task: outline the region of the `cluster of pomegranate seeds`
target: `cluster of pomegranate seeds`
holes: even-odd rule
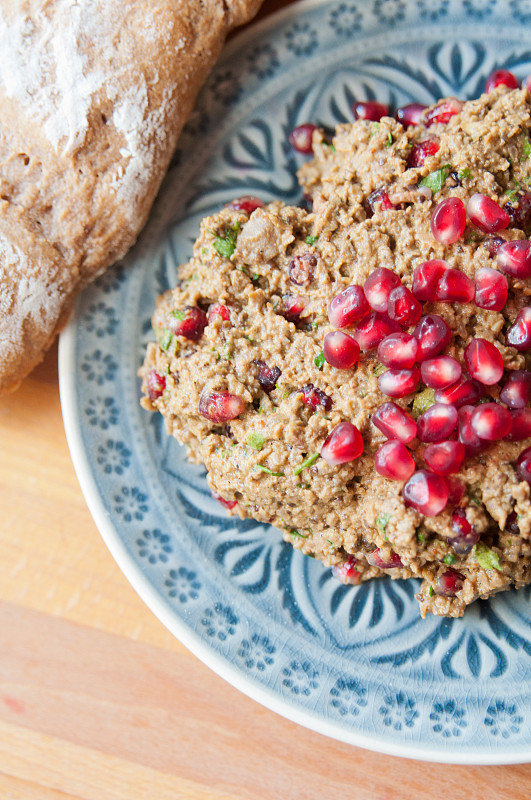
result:
[[[417,143],[414,145],[409,154],[407,162],[409,168],[417,168],[423,166],[427,158],[436,154],[440,148],[439,140],[433,137],[432,137]]]
[[[245,195],[232,201],[226,205],[226,208],[242,211],[250,215],[255,210],[264,206],[264,204],[262,200],[255,196],[249,195]]]
[[[303,123],[292,130],[289,135],[289,142],[296,151],[303,154],[312,154],[312,144],[313,134],[317,127],[315,124],[309,123]]]
[[[464,233],[466,226],[466,211],[463,201],[456,197],[452,197],[442,200],[436,207],[431,218],[431,230],[434,237],[437,241],[445,245],[451,244],[457,241]]]
[[[308,252],[294,257],[289,264],[289,277],[291,282],[298,285],[303,285],[313,281],[314,275],[314,270],[317,264],[317,256],[313,253]]]
[[[246,404],[244,400],[240,397],[225,391],[202,394],[199,403],[199,413],[211,422],[218,423],[229,421],[238,417],[244,411]]]
[[[361,101],[353,103],[352,110],[355,120],[361,119],[363,120],[378,121],[385,116],[389,116],[389,108],[384,104],[374,101]]]
[[[332,407],[332,399],[323,391],[315,387],[311,382],[303,386],[300,391],[302,394],[302,402],[314,412],[319,408],[329,411]]]
[[[155,370],[151,370],[146,377],[146,385],[148,396],[152,402],[160,397],[163,393],[166,387],[166,378]]]
[[[324,338],[323,345],[324,356],[326,361],[332,366],[341,369],[348,369],[353,367],[357,364],[360,354],[360,347],[357,341],[341,330],[338,330],[327,333]]]
[[[253,363],[257,368],[257,379],[262,389],[267,393],[271,392],[275,387],[282,373],[279,367],[276,366],[272,367],[262,360],[254,360]]]
[[[398,554],[392,551],[390,557],[386,560],[382,558],[381,551],[378,547],[366,556],[368,563],[381,569],[389,569],[402,567],[403,564]]]
[[[377,473],[391,480],[405,481],[412,475],[415,470],[415,462],[413,456],[402,442],[396,439],[390,439],[378,449],[375,455],[375,469]]]
[[[363,438],[358,428],[348,421],[345,421],[338,424],[332,431],[326,439],[321,449],[320,454],[323,459],[331,466],[347,463],[358,458],[362,455],[364,448]]]
[[[237,505],[237,501],[235,500],[232,501],[224,498],[219,494],[212,491],[211,493],[213,498],[221,504],[228,509],[233,509]]]
[[[485,92],[488,93],[499,86],[503,85],[511,89],[515,89],[519,87],[518,80],[514,74],[505,69],[496,69],[487,79],[485,85]]]
[[[208,323],[207,315],[200,308],[193,306],[185,306],[184,309],[170,312],[168,320],[168,328],[173,334],[182,336],[187,339],[193,341],[197,341],[202,337],[204,330]]]
[[[350,584],[354,585],[360,582],[360,574],[356,567],[357,562],[354,556],[350,555],[342,564],[332,565],[332,573],[336,579],[345,584]]]
[[[230,321],[230,311],[227,306],[222,304],[219,302],[215,302],[209,306],[207,316],[208,321],[209,325],[218,315],[223,321]]]

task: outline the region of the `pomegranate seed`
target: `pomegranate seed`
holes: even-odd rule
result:
[[[491,257],[495,257],[500,247],[506,240],[499,236],[488,235],[483,242],[483,246],[487,251]]]
[[[355,120],[361,120],[378,121],[385,116],[389,116],[389,110],[387,105],[374,101],[360,101],[353,104],[352,109]]]
[[[418,343],[414,337],[404,332],[396,332],[385,337],[380,343],[378,347],[378,357],[382,364],[387,367],[396,368],[413,368],[417,357]]]
[[[484,233],[493,233],[508,227],[510,218],[506,211],[502,208],[494,201],[486,195],[480,193],[476,193],[472,195],[467,204],[467,211],[470,221]]]
[[[329,304],[328,313],[329,320],[332,325],[337,328],[342,328],[350,326],[366,317],[370,312],[370,307],[361,286],[355,284],[349,286],[333,298]]]
[[[211,490],[212,497],[228,509],[233,509],[237,504],[236,500],[231,501],[224,498],[220,495],[212,491]]]
[[[407,162],[409,168],[417,168],[423,166],[427,158],[436,154],[440,148],[439,140],[435,138],[429,138],[414,145],[409,154]]]
[[[184,309],[170,312],[168,323],[168,328],[173,334],[181,336],[192,341],[197,341],[203,336],[204,329],[208,323],[207,315],[200,309],[194,306],[185,306]]]
[[[166,378],[155,370],[150,370],[146,377],[146,386],[149,399],[153,401],[159,398],[163,393],[166,387]]]
[[[487,93],[500,86],[505,86],[511,89],[515,89],[519,87],[518,81],[515,75],[506,69],[498,69],[493,71],[486,81],[484,91]]]
[[[364,447],[362,436],[358,428],[348,421],[345,421],[338,424],[332,431],[326,439],[320,451],[320,455],[330,466],[334,466],[352,461],[362,455]]]
[[[508,285],[506,277],[498,271],[489,267],[481,267],[475,274],[475,294],[474,301],[477,307],[489,310],[500,311],[504,308],[508,297]]]
[[[514,323],[507,331],[505,339],[507,345],[513,347],[519,351],[527,351],[531,346],[531,307],[524,307],[518,313]]]
[[[497,265],[506,273],[517,278],[527,278],[531,277],[531,242],[527,240],[518,240],[516,241],[505,241],[499,248],[497,254]]]
[[[264,206],[264,202],[257,197],[250,195],[245,195],[236,199],[234,199],[224,207],[242,211],[250,215],[255,210]]]
[[[400,331],[400,326],[386,315],[379,312],[372,312],[367,318],[358,324],[353,334],[362,351],[366,351],[377,347],[383,338],[392,333]]]
[[[294,128],[289,135],[289,141],[292,146],[297,152],[305,154],[312,154],[312,146],[313,132],[317,129],[316,125],[309,123],[304,123]]]
[[[444,389],[456,383],[462,375],[462,368],[458,361],[452,357],[443,355],[422,362],[421,367],[421,377],[424,384],[430,388],[437,389]]]
[[[434,107],[427,111],[424,116],[424,123],[426,127],[430,127],[431,125],[436,123],[441,124],[447,124],[451,117],[459,113],[462,109],[463,103],[454,97],[449,97],[439,103]]]
[[[447,570],[438,577],[435,585],[434,590],[437,595],[446,597],[455,596],[458,592],[462,590],[464,582],[464,576],[453,570]]]
[[[474,456],[485,450],[488,445],[485,441],[479,438],[471,426],[471,417],[476,408],[471,405],[463,405],[458,412],[458,421],[459,441],[463,443],[465,447],[466,456]]]
[[[402,492],[404,500],[406,506],[410,506],[423,515],[430,517],[438,515],[445,507],[448,500],[448,487],[445,478],[427,470],[419,470],[412,475],[403,488]]]
[[[400,285],[400,279],[398,275],[389,269],[382,267],[374,270],[366,280],[363,287],[365,295],[369,304],[375,311],[386,312],[388,306],[389,296],[392,290]]]
[[[409,413],[394,403],[390,402],[386,402],[378,407],[372,416],[372,421],[374,425],[390,439],[397,439],[403,443],[407,443],[413,440],[417,434],[417,424]]]
[[[417,103],[411,103],[397,109],[395,115],[395,119],[401,123],[405,129],[410,126],[415,126],[419,124],[423,113],[427,106]]]
[[[358,363],[360,352],[360,347],[357,341],[347,334],[342,331],[334,331],[326,334],[324,338],[323,347],[325,359],[332,366],[341,369],[348,369],[353,367]]]
[[[458,416],[458,412],[453,406],[436,403],[420,415],[417,421],[417,436],[422,442],[429,443],[438,443],[447,439],[456,427]]]
[[[377,473],[386,478],[399,481],[405,481],[412,475],[415,470],[415,462],[411,454],[402,442],[396,440],[390,440],[381,446],[375,454],[375,469]]]
[[[475,285],[473,281],[461,271],[453,268],[449,268],[443,273],[438,282],[436,288],[436,300],[443,302],[472,302],[475,295]]]
[[[415,267],[413,275],[412,293],[419,302],[436,301],[437,286],[444,272],[451,267],[446,261],[440,260],[431,260],[420,264]]]
[[[455,508],[452,514],[451,525],[452,535],[447,538],[455,552],[459,555],[464,555],[471,551],[474,545],[479,541],[480,535],[475,528],[468,520],[466,514],[466,509],[462,508]]]
[[[238,396],[224,391],[222,392],[213,392],[207,395],[203,394],[200,399],[199,404],[199,413],[207,419],[215,423],[224,422],[237,418],[243,411],[246,405],[244,400]]]
[[[441,475],[449,475],[458,472],[463,464],[465,456],[465,447],[460,441],[445,441],[428,445],[424,453],[427,466],[434,472]]]
[[[384,560],[381,555],[381,549],[378,548],[367,554],[366,559],[370,565],[383,569],[389,569],[402,567],[403,564],[398,554],[391,550],[391,555],[389,560]]]
[[[388,369],[378,377],[378,384],[380,391],[388,396],[395,398],[401,398],[410,394],[416,390],[420,379],[420,373],[417,367],[412,369]]]
[[[283,296],[283,311],[281,312],[285,319],[289,322],[297,323],[307,304],[307,298],[303,296],[298,296],[287,294]]]
[[[467,369],[471,377],[488,386],[496,384],[502,378],[504,370],[504,364],[503,359],[498,349],[490,342],[482,338],[475,338],[466,347],[464,353],[464,358]]]
[[[300,391],[302,394],[302,402],[314,412],[319,408],[323,408],[325,411],[329,411],[332,407],[332,399],[323,391],[315,387],[311,382],[303,386]]]
[[[367,197],[363,203],[363,206],[369,218],[373,216],[378,210],[388,210],[394,208],[385,189],[381,188],[374,191]]]
[[[292,283],[299,285],[310,283],[314,277],[314,269],[317,264],[317,255],[308,252],[294,257],[289,264],[289,278]]]
[[[503,438],[509,434],[512,428],[512,418],[510,412],[502,406],[495,403],[485,403],[476,408],[472,414],[470,419],[470,423],[473,430],[479,438],[489,441],[495,441]]]
[[[355,566],[357,562],[355,557],[350,554],[344,563],[333,565],[332,568],[332,574],[336,579],[345,584],[356,585],[360,580],[360,573]]]
[[[506,438],[511,441],[521,441],[530,437],[531,437],[531,408],[524,408],[512,409],[510,412],[512,420],[512,429]]]
[[[450,341],[451,337],[451,332],[446,322],[440,317],[436,315],[428,315],[421,318],[413,332],[413,336],[418,340],[419,344],[417,359],[420,363],[442,353]]]
[[[531,193],[524,190],[519,190],[515,195],[511,195],[511,199],[505,204],[505,208],[511,219],[511,227],[526,230],[531,224]]]
[[[470,378],[462,378],[455,384],[445,389],[436,390],[434,396],[435,402],[449,405],[453,405],[458,409],[463,406],[469,404],[473,404],[482,398],[484,394],[484,387],[474,379]]]
[[[457,241],[464,233],[466,226],[466,210],[462,200],[456,197],[449,197],[440,202],[436,207],[431,217],[431,230],[434,237],[437,241],[445,245],[451,244]]]
[[[505,530],[514,535],[520,536],[520,529],[517,521],[518,519],[516,512],[512,511],[508,516],[506,521]]]
[[[228,308],[224,305],[219,302],[215,302],[209,306],[207,318],[209,323],[213,322],[218,315],[222,320],[226,321],[230,321],[230,312]]]
[[[404,286],[399,286],[391,291],[389,295],[388,308],[387,312],[389,317],[400,324],[401,326],[408,327],[417,323],[422,314],[422,305],[408,288]]]
[[[446,479],[448,485],[449,491],[449,503],[455,505],[459,503],[464,495],[465,491],[465,485],[458,479],[452,476],[448,476]]]
[[[278,366],[270,367],[262,360],[253,360],[253,364],[258,368],[257,373],[257,379],[262,389],[267,393],[271,392],[275,387],[282,373]]]
[[[516,370],[508,373],[507,380],[500,394],[500,401],[510,408],[523,408],[530,402],[531,396],[531,372],[526,370]]]
[[[531,448],[528,448],[520,453],[516,463],[516,471],[518,478],[522,481],[527,481],[531,486]]]

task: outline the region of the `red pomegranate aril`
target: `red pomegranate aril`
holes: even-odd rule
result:
[[[500,247],[506,240],[500,236],[488,235],[483,242],[483,246],[487,251],[491,257],[495,257]]]
[[[500,401],[510,408],[524,408],[531,401],[531,372],[526,370],[517,370],[508,372],[506,383],[500,393]]]
[[[340,564],[336,564],[332,566],[332,573],[335,578],[344,584],[354,585],[359,583],[361,574],[356,568],[357,559],[350,554],[346,560]]]
[[[461,111],[463,103],[454,97],[449,97],[439,103],[424,114],[424,123],[426,127],[430,127],[431,125],[436,123],[441,124],[447,124],[452,117]]]
[[[376,453],[374,463],[376,472],[382,476],[389,479],[399,481],[405,481],[412,475],[415,470],[415,462],[412,455],[401,441],[394,439],[387,442],[380,447]]]
[[[257,379],[262,389],[267,393],[271,392],[275,387],[282,373],[279,367],[275,366],[271,367],[265,362],[262,360],[255,360],[252,362],[257,368]]]
[[[390,569],[402,567],[403,564],[398,554],[392,551],[389,559],[382,559],[381,550],[382,549],[378,548],[367,554],[366,559],[370,565],[383,569]]]
[[[507,228],[510,222],[510,218],[506,211],[485,194],[477,193],[472,195],[467,204],[467,211],[470,221],[484,233],[494,233],[500,230]]]
[[[505,338],[506,344],[513,347],[519,351],[526,351],[531,348],[531,307],[524,307],[519,311],[513,324],[507,331]]]
[[[430,388],[437,389],[444,389],[456,383],[462,375],[462,368],[458,361],[452,357],[443,355],[422,362],[420,369],[423,383]]]
[[[224,498],[220,495],[212,491],[212,497],[229,510],[234,508],[237,504],[236,500],[231,501]]]
[[[155,370],[150,370],[146,377],[146,385],[148,396],[152,402],[162,396],[163,393],[166,387],[166,377]]]
[[[527,481],[531,486],[531,446],[522,451],[518,457],[516,464],[516,471],[518,478],[522,481]]]
[[[519,88],[518,78],[511,72],[503,68],[493,71],[486,81],[484,91],[487,93],[500,86],[505,86],[511,89]]]
[[[209,324],[213,322],[216,317],[220,317],[224,321],[230,321],[230,311],[226,306],[219,302],[215,302],[209,306],[208,311],[207,318]]]
[[[451,336],[450,328],[442,318],[436,315],[428,315],[421,318],[417,324],[413,332],[413,336],[418,340],[419,344],[417,359],[420,363],[441,354],[450,342]]]
[[[283,308],[282,315],[288,322],[297,323],[307,304],[307,297],[301,296],[287,294],[283,296]]]
[[[338,424],[332,431],[326,439],[320,451],[320,455],[330,466],[334,466],[352,461],[360,457],[363,453],[364,445],[361,434],[357,427],[347,421]]]
[[[264,204],[262,200],[255,196],[249,195],[245,195],[235,199],[226,205],[226,208],[242,211],[250,215],[255,210],[264,206]]]
[[[466,517],[466,508],[457,508],[452,512],[451,523],[452,534],[448,538],[448,542],[458,555],[464,555],[471,551],[474,545],[479,541],[480,535]]]
[[[352,104],[352,109],[355,120],[361,120],[378,121],[385,116],[389,116],[389,110],[387,105],[374,101],[359,101]]]
[[[448,570],[438,576],[434,588],[435,593],[439,596],[450,597],[455,596],[458,592],[462,590],[464,582],[464,576],[453,570]]]
[[[419,124],[423,113],[427,106],[416,102],[397,108],[395,114],[395,119],[401,123],[405,129],[410,126],[415,126]]]
[[[389,296],[392,290],[400,285],[400,279],[398,275],[387,268],[382,267],[374,270],[368,277],[365,282],[363,287],[365,295],[369,304],[375,311],[386,312],[388,307]]]
[[[386,336],[378,346],[378,357],[380,361],[384,366],[392,368],[412,368],[416,362],[418,347],[418,343],[414,336],[401,331]]]
[[[378,312],[372,312],[369,316],[358,324],[352,335],[358,343],[362,351],[367,351],[376,348],[385,337],[392,333],[400,331],[400,326],[385,314]]]
[[[423,262],[415,267],[413,277],[412,293],[419,302],[436,301],[437,286],[444,272],[451,267],[446,261],[440,260],[432,260]]]
[[[314,278],[314,271],[317,264],[317,256],[313,253],[308,252],[296,256],[290,261],[289,268],[289,277],[291,282],[298,285],[303,285],[312,282]]]
[[[512,418],[510,412],[504,407],[496,403],[486,403],[477,407],[472,414],[470,419],[470,423],[473,430],[480,439],[491,441],[496,441],[501,439],[508,435],[512,428]]]
[[[199,403],[199,412],[202,416],[211,421],[216,423],[225,422],[236,418],[242,413],[246,406],[245,401],[240,397],[225,391],[201,395]]]
[[[475,338],[466,347],[464,353],[464,358],[466,366],[470,376],[485,385],[490,386],[495,384],[502,378],[504,370],[504,363],[501,354],[494,344],[482,338]]]
[[[475,294],[474,301],[475,305],[486,310],[501,311],[504,307],[507,301],[508,295],[508,285],[507,280],[504,275],[497,270],[487,267],[481,267],[475,274]]]
[[[360,347],[357,341],[347,334],[342,331],[334,331],[326,334],[324,338],[323,345],[325,360],[332,366],[341,369],[348,369],[353,367],[358,363],[360,352]]]
[[[360,285],[353,284],[349,286],[333,298],[329,304],[328,313],[329,320],[332,325],[337,328],[342,328],[350,326],[366,317],[370,312],[370,307],[365,296],[363,289]]]
[[[363,206],[369,218],[373,216],[378,210],[388,210],[394,208],[394,206],[391,202],[387,193],[384,188],[379,188],[368,195],[368,196],[363,203]]]
[[[521,441],[531,437],[531,408],[523,408],[511,409],[510,412],[512,420],[512,427],[510,433],[505,437],[510,441]]]
[[[176,310],[169,313],[168,328],[173,334],[181,336],[192,341],[197,341],[202,337],[204,330],[208,323],[207,314],[196,306],[186,306],[181,310]]]
[[[332,399],[323,391],[315,387],[311,382],[303,386],[300,391],[302,394],[302,402],[314,412],[319,408],[329,411],[332,407],[333,403]]]
[[[475,403],[481,399],[485,392],[483,385],[471,378],[462,378],[455,384],[445,389],[436,390],[434,396],[436,402],[454,406],[459,409],[462,406]]]
[[[408,412],[392,402],[386,402],[378,407],[371,418],[374,425],[389,439],[396,439],[404,443],[408,443],[414,439],[417,434],[417,424]]]
[[[406,396],[415,391],[420,380],[420,373],[417,367],[412,369],[388,369],[378,377],[378,384],[380,391],[388,396],[395,398],[401,398]]]
[[[464,233],[466,226],[466,210],[462,200],[456,197],[450,197],[441,201],[436,207],[431,217],[431,230],[434,237],[437,241],[445,245],[451,244],[457,241]]]
[[[304,123],[294,128],[289,135],[289,142],[296,151],[303,154],[312,154],[312,145],[313,133],[317,128],[317,126],[311,123]]]
[[[405,505],[413,508],[420,513],[428,517],[436,516],[444,510],[448,500],[448,486],[446,480],[441,476],[427,470],[418,470],[409,479],[403,488],[402,492]]]
[[[471,417],[475,410],[475,406],[471,405],[463,405],[458,412],[458,435],[459,441],[465,445],[466,456],[474,456],[485,450],[488,445],[486,441],[480,439],[472,428],[470,423]]]
[[[521,188],[515,195],[511,195],[511,199],[505,204],[505,208],[511,219],[511,227],[525,230],[531,226],[531,193]]]
[[[463,464],[465,456],[465,447],[460,441],[444,441],[443,442],[435,443],[429,445],[424,452],[424,456],[427,466],[435,473],[446,476],[458,472]]]
[[[449,268],[443,273],[438,282],[436,288],[436,300],[443,302],[455,302],[464,303],[473,301],[475,294],[475,285],[473,281],[461,271],[453,268]]]
[[[449,498],[448,502],[454,505],[459,504],[463,497],[465,493],[465,485],[459,479],[449,475],[446,479],[448,485],[449,493]]]
[[[498,250],[497,255],[497,264],[504,272],[514,277],[523,279],[531,277],[531,242],[528,240],[505,241]]]
[[[429,138],[414,145],[409,154],[407,162],[409,168],[415,168],[422,167],[427,158],[436,154],[440,148],[439,140],[435,138]]]
[[[455,407],[438,403],[437,402],[420,415],[417,421],[417,436],[422,442],[429,443],[438,443],[447,439],[455,429],[458,418],[458,413]]]
[[[417,323],[422,314],[422,305],[408,288],[404,286],[398,286],[392,290],[389,296],[388,307],[387,311],[389,318],[395,321],[404,327],[408,327]]]

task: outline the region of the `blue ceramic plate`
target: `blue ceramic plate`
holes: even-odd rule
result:
[[[376,98],[394,107],[415,100],[426,103],[451,93],[469,99],[480,94],[486,77],[495,67],[506,66],[522,78],[531,72],[531,0],[336,0],[298,3],[231,42],[200,97],[142,239],[127,260],[86,291],[79,300],[75,318],[61,338],[60,367],[62,403],[69,444],[84,494],[102,535],[128,579],[158,617],[196,655],[236,687],[278,713],[328,736],[386,753],[436,761],[496,764],[531,760],[531,614],[529,590],[510,592],[472,606],[463,619],[420,618],[414,595],[418,584],[385,579],[354,587],[341,586],[321,564],[292,550],[275,530],[248,520],[233,520],[209,495],[203,469],[185,462],[183,450],[165,434],[161,417],[140,409],[137,371],[151,334],[150,319],[157,294],[175,284],[177,266],[190,256],[200,219],[234,197],[248,193],[297,204],[302,198],[294,174],[302,159],[286,144],[289,130],[310,119],[328,127],[350,119],[353,98]]]

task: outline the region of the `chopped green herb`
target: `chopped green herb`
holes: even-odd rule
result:
[[[178,341],[169,329],[163,328],[158,337],[158,342],[161,349],[171,355],[175,355],[179,345]]]
[[[310,488],[310,484],[306,482],[307,483],[301,483],[296,486],[297,489],[306,489]]]
[[[436,170],[430,173],[420,181],[419,185],[428,187],[435,193],[439,192],[442,188],[446,180],[452,169],[451,164],[447,164]]]
[[[388,132],[385,143],[385,147],[388,148],[392,146],[394,140],[390,131],[388,131]]]
[[[243,338],[247,339],[250,343],[255,343],[256,340],[246,335],[245,334]]]
[[[241,226],[238,220],[234,226],[225,228],[225,236],[218,236],[214,238],[213,246],[220,256],[229,259],[235,252],[237,236]]]
[[[514,182],[515,184],[515,188],[513,189],[508,189],[504,192],[504,196],[507,196],[509,200],[512,200],[521,188],[521,185],[519,181],[515,180]]]
[[[292,536],[296,536],[301,538],[306,539],[309,537],[306,535],[301,534],[301,533],[294,529],[293,529],[289,531],[289,534]]]
[[[471,170],[469,168],[465,168],[465,169],[459,171],[458,174],[458,180],[470,179],[472,176]]]
[[[272,476],[277,477],[284,477],[284,473],[282,472],[274,472],[267,467],[264,466],[260,464],[256,464],[255,469],[262,471]]]
[[[331,152],[336,153],[336,149],[333,143],[324,141],[323,140],[322,144],[329,148]]]
[[[296,476],[300,474],[303,470],[308,468],[314,464],[316,460],[320,457],[320,453],[315,453],[302,462],[293,472],[293,475]]]
[[[374,122],[372,126],[372,131],[369,138],[372,139],[374,135],[376,135],[379,131],[380,127],[380,123],[378,122]]]
[[[260,276],[258,273],[252,273],[251,277],[253,281],[255,281],[259,280]]]
[[[171,317],[175,318],[180,321],[184,320],[185,319],[187,315],[187,311],[183,310],[174,309],[168,313]]]
[[[413,402],[412,411],[412,416],[416,419],[430,407],[435,404],[434,390],[430,388],[427,388],[416,394]]]
[[[470,492],[469,495],[470,502],[471,502],[476,505],[481,507],[482,505],[482,501],[481,496],[473,492]]]
[[[325,360],[324,350],[322,350],[314,359],[314,363],[317,368],[317,369],[322,370],[323,366],[324,366]]]
[[[258,451],[262,450],[265,440],[264,436],[259,433],[251,433],[247,439],[247,444],[254,449]]]
[[[232,356],[231,355],[230,349],[230,345],[229,343],[225,343],[222,350],[221,357],[225,359],[226,360],[231,360]]]
[[[428,594],[430,597],[434,596],[435,593],[432,585],[430,585],[428,590]]]
[[[419,543],[424,544],[426,540],[425,539],[425,538],[421,532],[420,531],[417,535],[417,540],[418,538]]]
[[[311,325],[313,330],[317,331],[319,327],[319,323],[316,321],[315,321],[311,323]]]
[[[380,375],[388,369],[384,365],[379,362],[375,368],[374,367],[373,374],[374,376],[378,376]]]
[[[327,539],[326,541],[333,547],[335,547],[334,543],[331,540]]]
[[[385,513],[377,518],[376,523],[377,528],[381,535],[385,537],[386,528],[388,524],[391,519],[391,514]]]
[[[498,555],[490,548],[481,541],[475,545],[473,553],[479,566],[485,569],[495,569],[498,571],[502,571],[499,561]]]
[[[305,240],[305,244],[312,246],[318,241],[319,237],[319,236],[308,235]]]
[[[456,563],[457,560],[455,556],[451,554],[449,554],[444,557],[443,562],[448,565],[452,565],[452,564]]]
[[[531,141],[530,143],[529,137],[525,137],[524,143],[522,151],[522,155],[520,159],[520,163],[528,159],[531,154]]]

